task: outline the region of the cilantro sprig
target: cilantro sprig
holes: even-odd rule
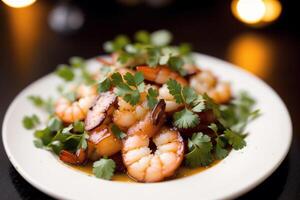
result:
[[[179,128],[192,128],[196,126],[200,123],[200,119],[198,115],[196,113],[201,111],[205,108],[204,103],[202,96],[198,95],[193,89],[187,86],[183,86],[176,81],[176,80],[171,79],[166,82],[167,86],[170,93],[174,98],[177,104],[185,104],[185,108],[182,110],[174,113],[173,118],[174,125]]]
[[[113,85],[115,88],[115,93],[119,96],[123,98],[124,100],[132,105],[136,105],[139,102],[140,98],[140,93],[144,91],[145,84],[144,83],[144,77],[142,73],[140,72],[135,73],[134,75],[128,72],[123,76],[118,72],[115,72],[109,77],[102,81],[98,84],[98,90],[99,92],[103,92],[108,91]]]

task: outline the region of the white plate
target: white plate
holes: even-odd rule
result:
[[[40,190],[51,196],[62,199],[123,199],[140,200],[167,199],[178,200],[195,198],[200,199],[215,199],[234,198],[243,194],[255,187],[268,177],[278,167],[285,157],[289,149],[292,137],[292,127],[290,117],[284,104],[277,94],[267,85],[262,81],[254,76],[228,63],[206,55],[196,54],[196,61],[201,67],[210,69],[223,79],[231,81],[234,91],[247,90],[257,101],[257,107],[261,109],[262,115],[246,128],[251,133],[246,137],[247,146],[239,151],[232,151],[229,156],[215,166],[195,175],[180,179],[160,183],[142,184],[115,182],[102,180],[71,169],[61,163],[51,152],[35,148],[33,144],[33,135],[31,131],[24,130],[21,123],[23,116],[34,113],[42,114],[28,102],[27,95],[37,94],[47,97],[55,93],[56,85],[61,81],[52,74],[48,75],[33,83],[25,89],[18,95],[10,106],[6,114],[3,125],[3,141],[7,155],[15,168],[27,181]],[[96,61],[91,61],[89,65],[97,65]]]

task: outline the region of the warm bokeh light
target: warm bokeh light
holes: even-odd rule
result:
[[[260,35],[252,33],[245,33],[235,38],[230,44],[227,53],[227,59],[231,62],[263,78],[267,78],[270,75],[272,68],[274,58],[274,54],[272,46],[268,39]]]
[[[280,15],[282,10],[281,3],[277,0],[233,0],[231,6],[234,16],[244,23],[251,25],[264,25],[273,21],[277,19]]]
[[[37,0],[2,0],[4,3],[11,7],[18,8],[20,8],[28,6],[34,3]]]

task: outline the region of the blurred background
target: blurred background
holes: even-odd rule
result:
[[[300,9],[296,0],[210,0],[204,1],[194,0],[91,0],[87,1],[79,0],[0,0],[0,87],[1,91],[0,100],[0,121],[2,121],[6,110],[9,104],[18,93],[31,82],[54,70],[58,64],[67,62],[69,57],[73,56],[92,57],[103,53],[102,44],[120,34],[126,34],[131,36],[138,30],[154,31],[160,29],[169,29],[174,35],[174,43],[185,42],[191,43],[195,51],[211,55],[231,62],[247,70],[261,78],[277,91],[287,105],[293,120],[294,135],[292,147],[286,159],[276,172],[262,184],[254,190],[239,199],[247,199],[267,197],[269,199],[300,199],[300,148],[299,144],[300,130],[300,107],[299,103],[300,93],[298,88],[300,77],[300,31],[299,27]],[[34,199],[49,198],[29,185],[15,170],[9,162],[5,154],[2,143],[0,145],[0,179],[1,199]]]

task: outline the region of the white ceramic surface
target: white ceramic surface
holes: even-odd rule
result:
[[[21,122],[24,115],[38,113],[41,117],[43,113],[36,109],[27,99],[28,95],[36,94],[46,97],[55,94],[56,86],[60,81],[55,75],[51,74],[46,76],[31,84],[18,95],[10,106],[5,116],[2,129],[3,141],[7,155],[15,168],[27,181],[40,190],[54,197],[61,199],[122,199],[139,200],[168,199],[172,200],[193,199],[221,199],[234,198],[250,190],[262,182],[277,168],[285,157],[289,149],[292,137],[292,126],[288,112],[284,104],[277,94],[267,85],[262,81],[254,76],[228,63],[212,57],[200,54],[195,54],[197,63],[202,67],[210,69],[222,79],[231,81],[234,91],[247,90],[257,101],[257,107],[261,109],[262,115],[247,127],[249,134],[246,139],[247,146],[239,151],[232,151],[229,156],[215,166],[195,175],[176,180],[158,183],[146,184],[116,182],[101,180],[72,169],[61,163],[51,152],[35,148],[33,144],[33,133],[24,129]],[[92,68],[98,64],[94,61],[90,61]]]

